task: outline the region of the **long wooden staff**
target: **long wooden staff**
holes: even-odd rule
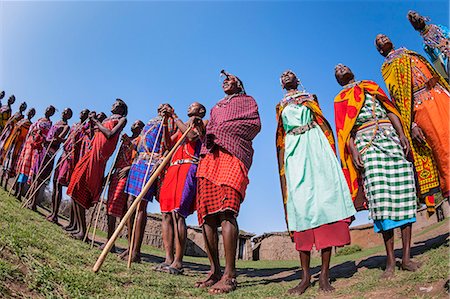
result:
[[[52,173],[50,173],[50,175],[42,181],[38,187],[33,192],[30,197],[28,197],[22,207],[24,207],[29,204],[29,203],[35,194],[45,183],[45,182],[51,178]],[[69,154],[64,157],[59,161],[58,162],[54,168],[58,168],[62,162],[63,162],[71,156],[71,154],[75,151],[75,147]],[[75,145],[83,140],[84,139],[80,138],[73,144]]]
[[[117,239],[125,224],[131,216],[136,209],[137,206],[148,191],[152,185],[156,180],[160,174],[175,152],[182,143],[186,137],[193,127],[191,124],[187,129],[182,136],[175,145],[169,152],[165,157],[161,163],[156,169],[135,200],[128,210],[111,237],[108,241],[99,257],[96,262],[93,268],[93,272],[97,273],[102,265],[107,255]]]
[[[119,144],[118,150],[114,158],[110,169],[108,173],[106,181],[101,195],[97,204],[98,206],[94,225],[93,230],[93,234],[90,248],[92,249],[94,245],[96,233],[96,230],[100,213],[102,205],[103,198],[105,195],[108,188],[108,184],[118,156],[120,151],[120,148],[122,144],[122,139]],[[89,230],[86,230],[86,235],[88,235]],[[91,221],[89,222],[92,222],[93,215],[91,217]]]
[[[69,133],[69,135],[65,141],[62,144],[53,155],[47,162],[44,167],[40,167],[39,170],[38,174],[35,179],[30,186],[29,190],[28,191],[25,196],[27,205],[31,200],[30,200],[40,188],[44,185],[47,180],[51,178],[52,172],[50,174],[46,179],[41,182],[38,188],[34,189],[32,195],[28,197],[28,196],[32,189],[38,181],[37,179],[43,171],[54,159],[58,153],[62,148],[63,150],[68,141],[69,142],[71,136],[70,135],[73,134],[77,133],[82,130],[83,126],[86,122],[88,120],[84,120],[80,125],[79,129],[72,133]],[[72,154],[75,150],[75,148],[73,148],[69,155],[68,155],[59,162],[55,167],[55,169]],[[46,150],[46,154],[44,155],[44,159],[50,147],[54,140],[53,138]],[[84,139],[83,138],[77,139],[74,144],[74,146],[79,142],[80,142]],[[21,207],[25,207],[25,203],[24,205]]]
[[[131,258],[132,258],[131,254],[133,250],[134,245],[135,234],[135,230],[137,222],[139,207],[140,209],[140,204],[139,204],[134,218],[130,241],[128,259],[127,264],[127,268],[131,268]],[[153,160],[154,153],[156,149],[157,142],[161,133],[163,127],[164,119],[164,118],[160,121],[160,126],[155,140],[150,158],[147,166],[146,173],[144,177],[143,184],[146,182]]]
[[[48,160],[44,167],[40,166],[39,166],[37,174],[35,178],[31,184],[26,194],[25,193],[25,198],[28,198],[30,193],[34,192],[34,188],[36,187],[37,183],[38,180],[37,180],[43,171],[49,164],[50,161],[52,161],[54,156],[52,156],[51,159]],[[46,156],[53,142],[53,138],[50,143],[48,145],[43,156],[43,161],[41,162],[44,162]],[[59,148],[55,153],[54,155],[56,155],[59,150]]]
[[[25,198],[28,198],[28,196],[32,189],[36,185],[38,181],[37,179],[46,168],[53,160],[61,149],[65,149],[64,148],[67,142],[69,142],[70,138],[70,134],[69,132],[69,136],[55,152],[47,162],[44,167],[39,167],[38,175],[37,175],[35,180],[32,183],[28,191],[25,195]],[[48,151],[54,140],[54,137],[49,144],[45,152],[44,159],[44,161],[46,156],[48,152]],[[80,124],[79,130],[77,130],[76,132],[77,134],[80,129],[81,130],[87,119]],[[74,145],[78,143],[78,142],[82,140],[82,138],[80,138],[80,139],[76,141]],[[37,191],[42,185],[41,183],[38,189],[37,187]],[[33,195],[35,194],[35,190],[33,190],[34,194]],[[45,182],[47,179],[43,181]]]

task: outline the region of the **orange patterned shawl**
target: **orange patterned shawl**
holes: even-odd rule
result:
[[[344,175],[347,181],[356,209],[361,210],[368,207],[360,205],[366,200],[357,200],[357,196],[363,196],[362,192],[358,193],[361,189],[362,180],[360,174],[355,167],[353,163],[351,154],[348,145],[353,127],[365,100],[365,92],[379,100],[387,111],[396,114],[401,120],[401,117],[398,111],[378,84],[372,81],[364,80],[350,85],[350,87],[344,88],[334,99],[336,131],[338,142],[339,153]]]
[[[276,111],[277,126],[276,135],[276,146],[280,180],[285,216],[286,224],[288,224],[286,204],[287,204],[288,198],[287,188],[285,174],[284,156],[285,150],[285,139],[286,133],[284,129],[282,120],[281,116],[284,109],[286,106],[282,101],[276,105]],[[319,126],[322,130],[327,138],[334,152],[336,152],[335,146],[335,142],[333,134],[331,127],[328,122],[323,115],[323,114],[318,103],[315,99],[315,96],[310,94],[305,94],[306,99],[298,105],[304,105],[312,111],[314,120]],[[293,235],[293,232],[289,232],[292,239]]]
[[[393,101],[401,114],[401,118],[405,134],[411,145],[412,153],[421,197],[427,197],[436,193],[439,191],[439,179],[437,170],[433,159],[432,152],[428,144],[422,144],[412,141],[410,132],[413,120],[414,104],[413,96],[411,62],[411,56],[415,56],[428,67],[433,76],[439,78],[439,84],[450,91],[449,85],[434,69],[426,59],[420,55],[412,51],[404,49],[399,49],[395,51],[401,54],[394,57],[388,57],[381,67],[382,74]],[[429,201],[425,198],[428,207],[430,211],[434,209],[434,201]]]

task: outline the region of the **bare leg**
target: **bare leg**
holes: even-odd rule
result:
[[[132,253],[131,251],[132,257],[132,261],[135,262],[140,262],[141,258],[141,247],[143,240],[143,238],[147,221],[147,208],[148,202],[144,200],[142,200],[140,204],[138,206],[137,215],[137,219],[133,244]]]
[[[70,201],[69,216],[69,223],[64,229],[69,232],[77,230],[76,221],[76,217],[74,204],[73,200]]]
[[[171,267],[178,269],[182,269],[182,263],[186,244],[187,236],[187,229],[186,225],[185,218],[181,216],[177,213],[175,211],[174,227],[177,231],[178,238],[175,238],[175,257]]]
[[[174,220],[171,213],[162,213],[162,235],[165,252],[165,262],[167,265],[171,265],[173,263],[174,259]]]
[[[58,214],[61,201],[62,193],[62,186],[59,184],[54,180],[53,183],[52,202],[52,212],[47,218],[50,222],[58,223]]]
[[[395,265],[394,244],[394,233],[392,229],[391,230],[385,231],[382,232],[383,238],[385,245],[387,256],[386,268],[384,272],[381,277],[382,278],[386,278],[386,279],[390,278],[394,275],[395,269]]]
[[[20,202],[21,200],[22,202],[22,198],[24,191],[24,187],[25,183],[18,183],[18,187],[16,189],[16,193],[14,194]]]
[[[335,290],[330,284],[329,279],[329,271],[331,256],[332,249],[333,248],[329,247],[321,250],[322,261],[321,272],[319,279],[319,289],[325,292],[331,292]]]
[[[288,290],[288,293],[294,295],[299,295],[304,293],[310,286],[311,277],[310,270],[310,258],[311,252],[309,251],[299,251],[300,261],[302,269],[302,278],[299,284],[295,287]]]
[[[37,211],[37,205],[39,198],[39,196],[44,189],[45,188],[45,184],[44,184],[37,190],[32,190],[32,192],[30,192],[30,196],[32,196],[32,199],[30,204],[31,210],[36,211]],[[37,180],[37,184],[36,189],[41,183],[41,181],[39,180]],[[33,194],[34,192],[34,196]]]
[[[213,285],[209,292],[213,293],[228,293],[235,290],[237,285],[236,279],[236,256],[238,236],[238,225],[235,217],[233,212],[227,211],[220,214],[223,241],[224,245],[225,257],[225,263],[226,263],[223,275],[220,281]]]
[[[74,205],[76,214],[78,229],[78,230],[72,233],[72,235],[75,239],[82,240],[87,232],[86,231],[86,220],[85,209],[80,205],[75,202],[74,201]]]
[[[129,259],[128,258],[129,251],[131,240],[131,238],[133,227],[135,215],[135,213],[134,213],[128,218],[127,223],[127,231],[128,247],[124,252],[120,254],[120,257],[125,260]],[[129,195],[128,197],[127,204],[127,208],[129,209],[136,197]]]
[[[7,188],[8,179],[7,170],[3,170],[0,181],[0,185],[4,188],[5,192]],[[6,182],[5,180],[6,177]]]
[[[214,215],[205,217],[205,221],[202,227],[203,231],[203,236],[205,241],[205,245],[207,252],[208,258],[210,262],[211,269],[206,279],[202,281],[196,282],[195,286],[200,288],[204,288],[209,287],[219,281],[221,277],[221,273],[219,257],[218,246],[218,232],[217,228],[219,219]]]
[[[108,229],[107,238],[106,242],[99,247],[99,250],[103,250],[109,240],[112,236],[115,230],[116,226],[116,217],[112,216],[113,215],[108,215],[107,218]],[[115,245],[113,245],[110,250],[110,252],[114,253],[116,252],[116,248]]]
[[[402,263],[401,267],[403,270],[410,271],[416,271],[420,266],[420,264],[412,261],[410,258],[411,240],[412,224],[408,224],[401,227],[402,241],[402,247],[403,245],[402,252],[403,254],[402,259]]]

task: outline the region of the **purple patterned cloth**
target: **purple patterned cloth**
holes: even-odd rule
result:
[[[212,143],[224,149],[242,161],[247,168],[250,169],[254,151],[252,145],[252,141],[261,129],[261,124],[257,105],[253,97],[243,94],[238,94],[226,97],[218,102],[212,109],[210,113],[210,119],[206,128],[206,138],[201,150],[201,155],[204,155],[213,150],[215,147],[207,148],[205,144]]]

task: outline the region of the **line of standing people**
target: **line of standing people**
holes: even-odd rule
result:
[[[335,67],[335,76],[342,89],[334,100],[336,128],[341,166],[337,159],[333,132],[321,110],[316,96],[305,90],[294,72],[286,70],[279,80],[286,94],[276,108],[277,122],[276,144],[283,201],[288,229],[299,253],[303,274],[301,282],[288,293],[302,294],[310,285],[310,253],[313,247],[321,251],[322,263],[319,286],[322,291],[333,291],[329,281],[329,270],[332,247],[350,244],[349,226],[356,209],[369,208],[375,231],[382,233],[388,258],[383,278],[393,277],[395,264],[393,229],[401,228],[403,247],[401,269],[414,272],[420,265],[410,259],[412,223],[416,220],[417,198],[421,198],[432,212],[436,193],[441,191],[445,198],[449,196],[449,108],[450,98],[448,81],[448,41],[443,28],[425,24],[426,19],[415,12],[409,12],[408,17],[415,29],[420,31],[434,63],[443,66],[436,71],[420,54],[401,48],[396,50],[388,37],[380,34],[375,39],[376,48],[386,59],[382,67],[382,74],[391,96],[391,100],[375,82],[367,80],[357,81],[350,67],[340,64]],[[119,99],[113,104],[110,117],[85,110],[80,113],[80,121],[69,130],[67,121],[73,115],[70,109],[64,110],[60,121],[53,126],[50,117],[56,112],[53,106],[48,107],[43,118],[31,125],[34,110],[30,109],[27,120],[21,115],[27,106],[22,104],[18,113],[11,117],[12,96],[0,109],[2,133],[0,151],[4,169],[1,179],[11,177],[12,169],[17,173],[16,195],[21,198],[26,182],[32,185],[29,206],[35,210],[40,187],[51,175],[56,151],[63,144],[63,153],[57,163],[53,181],[53,210],[48,220],[57,223],[62,186],[68,186],[68,195],[72,198],[71,221],[66,229],[74,238],[81,239],[87,234],[85,212],[101,200],[106,164],[114,152],[120,139],[121,143],[110,180],[107,204],[109,239],[114,231],[116,219],[122,217],[162,160],[166,151],[172,148],[189,126],[195,126],[173,156],[168,167],[145,195],[136,212],[136,220],[128,223],[129,249],[122,253],[122,258],[138,262],[146,223],[148,200],[159,199],[162,216],[162,233],[166,259],[154,269],[176,275],[183,272],[182,260],[186,241],[186,217],[196,210],[202,228],[211,269],[205,280],[196,283],[196,287],[209,288],[210,293],[228,293],[237,287],[235,261],[238,233],[237,215],[245,196],[253,154],[252,141],[262,128],[255,100],[246,94],[242,81],[237,77],[223,71],[224,79],[222,86],[225,96],[211,109],[209,122],[202,120],[206,113],[205,107],[196,101],[188,109],[188,122],[182,122],[169,104],[159,105],[156,117],[146,123],[137,120],[131,127],[132,135],[120,135],[126,123],[127,105]],[[218,250],[218,227],[222,228],[225,256],[225,270],[221,272]],[[136,237],[130,237],[135,225]]]

